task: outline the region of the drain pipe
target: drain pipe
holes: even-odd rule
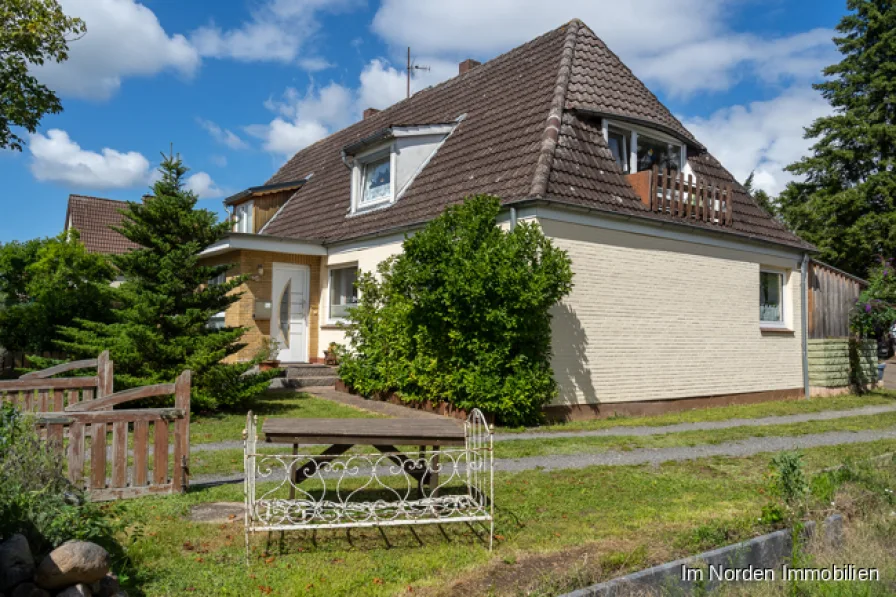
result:
[[[808,361],[808,276],[809,256],[806,252],[803,256],[800,268],[801,270],[801,300],[802,304],[801,313],[802,364],[804,395],[805,398],[810,398],[809,366]]]
[[[517,224],[517,212],[515,206],[510,206],[510,231],[514,230]]]

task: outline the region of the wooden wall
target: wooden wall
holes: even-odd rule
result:
[[[278,211],[295,191],[295,189],[280,191],[259,196],[254,198],[254,210],[255,208],[254,221],[255,233],[259,232],[267,222],[269,222]]]
[[[821,262],[812,260],[809,265],[808,304],[808,337],[812,339],[841,338],[849,336],[849,315],[862,290],[867,286],[867,282]]]

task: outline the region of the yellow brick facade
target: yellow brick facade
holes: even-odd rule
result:
[[[648,401],[796,389],[802,386],[799,254],[791,257],[703,245],[539,218],[539,224],[556,245],[568,252],[574,266],[574,290],[555,308],[552,328],[553,368],[561,392],[555,404],[568,405]],[[776,268],[785,273],[784,319],[791,332],[760,332],[759,311],[759,268]]]
[[[255,300],[272,301],[273,263],[288,263],[308,266],[310,271],[308,337],[308,355],[312,358],[319,354],[318,346],[319,330],[319,312],[321,285],[321,256],[293,255],[260,251],[240,250],[206,259],[205,263],[216,264],[234,264],[227,274],[227,278],[243,274],[254,276],[237,290],[244,293],[239,301],[229,307],[225,315],[225,323],[229,326],[239,326],[248,329],[241,340],[247,345],[237,353],[227,358],[229,362],[249,360],[255,356],[261,346],[262,339],[270,333],[270,320],[254,320]],[[262,275],[258,276],[259,265],[264,269]]]

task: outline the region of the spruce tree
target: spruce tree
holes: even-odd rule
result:
[[[839,23],[834,41],[843,56],[842,61],[823,70],[827,80],[814,86],[830,103],[835,110],[832,115],[817,119],[806,131],[806,137],[816,139],[810,155],[788,167],[789,171],[804,177],[804,181],[790,184],[779,198],[783,220],[794,230],[821,250],[820,258],[855,275],[866,276],[878,255],[893,256],[896,252],[896,125],[896,4],[889,0],[847,0],[848,13]]]
[[[213,329],[208,326],[209,319],[240,299],[240,293],[231,292],[245,282],[247,276],[238,276],[219,284],[209,283],[229,270],[229,265],[207,265],[200,262],[198,253],[230,231],[228,222],[218,222],[215,214],[208,210],[196,208],[197,196],[183,187],[183,178],[187,170],[179,157],[165,157],[160,167],[161,179],[154,184],[152,196],[141,202],[129,202],[121,226],[115,230],[142,248],[111,257],[124,280],[116,292],[112,323],[79,320],[76,327],[64,328],[63,333],[68,339],[59,343],[64,349],[82,356],[93,356],[108,349],[115,364],[116,389],[174,381],[184,368],[193,371],[192,406],[202,410],[242,406],[265,389],[275,372],[249,374],[252,363],[224,364],[221,360],[244,347],[239,341],[245,329],[230,327]]]

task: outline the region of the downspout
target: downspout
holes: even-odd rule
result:
[[[514,230],[517,224],[517,211],[514,206],[510,206],[510,231]]]
[[[808,273],[809,255],[804,253],[801,264],[801,300],[802,304],[801,313],[802,364],[804,395],[805,398],[810,398],[809,366],[808,359]]]

